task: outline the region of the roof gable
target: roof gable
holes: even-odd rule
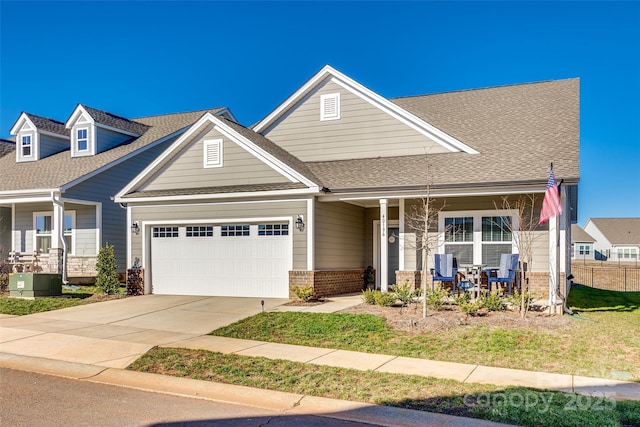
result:
[[[10,131],[11,135],[15,135],[22,129],[34,130],[47,132],[69,138],[69,130],[65,128],[64,123],[57,120],[52,119],[25,112],[23,112],[19,117]]]
[[[85,120],[100,127],[127,135],[136,137],[142,135],[148,129],[147,125],[104,111],[78,104],[70,116],[65,125],[66,129],[70,129],[75,125],[78,120]]]
[[[259,178],[246,177],[246,191],[274,190],[276,187],[282,189],[318,188],[317,180],[306,165],[261,135],[230,120],[206,113],[195,123],[161,155],[115,196],[117,201],[125,197],[140,197],[176,195],[185,193],[202,194],[220,192],[213,187],[232,189],[221,193],[242,192],[244,187],[235,180],[227,180],[228,172],[240,171],[242,163],[258,172]],[[173,168],[178,170],[188,164],[188,160],[180,160],[181,157],[195,156],[195,163],[204,169],[203,140],[220,140],[223,144],[223,155],[230,143],[237,154],[237,159],[232,159],[229,171],[224,171],[224,163],[221,171],[202,171],[197,173],[209,177],[204,181],[196,179],[170,188],[166,186],[167,180],[162,178],[162,174]],[[194,186],[192,190],[184,189],[190,185]]]
[[[425,121],[367,88],[331,67],[327,65],[317,73],[273,111],[262,120],[252,127],[254,131],[267,135],[269,131],[279,120],[319,86],[329,81],[333,82],[359,98],[394,118],[427,138],[436,142],[451,152],[465,152],[471,154],[477,154],[476,150]]]

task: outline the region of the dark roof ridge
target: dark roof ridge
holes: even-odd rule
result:
[[[91,114],[92,111],[107,115],[112,118],[122,120],[129,122],[138,123],[144,126],[149,126],[142,123],[136,122],[135,119],[130,119],[126,117],[103,110],[88,106],[89,105],[82,104],[78,104],[80,105],[87,110]]]
[[[30,113],[26,111],[21,112],[25,114],[29,117],[34,117],[50,121],[54,123],[60,124],[64,126],[65,123],[59,120],[31,113]]]
[[[552,79],[528,82],[520,83],[516,83],[475,88],[463,89],[439,92],[429,93],[414,95],[407,95],[405,96],[391,97],[387,99],[391,100],[413,98],[435,95],[439,95],[457,93],[496,89],[511,87],[531,85],[548,83],[568,81],[575,80],[579,80],[579,77],[569,77],[571,78],[556,79]]]
[[[193,110],[168,113],[153,115],[142,116],[134,118],[133,120],[145,119],[166,116],[170,116],[182,114],[186,114],[197,113],[201,112],[204,113],[214,111],[218,111],[229,108],[227,107],[216,107],[212,108],[209,108]]]

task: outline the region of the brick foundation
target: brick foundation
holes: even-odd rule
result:
[[[420,288],[421,280],[421,271],[399,271],[399,270],[395,272],[396,278],[396,284],[401,285],[407,282],[412,289]]]
[[[364,269],[357,269],[355,270],[313,270],[315,271],[299,270],[289,271],[289,294],[291,298],[295,296],[290,289],[295,286],[312,286],[317,297],[323,297],[360,292],[363,290],[364,282]]]

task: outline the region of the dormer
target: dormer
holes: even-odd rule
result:
[[[65,127],[71,132],[71,157],[78,157],[91,156],[108,150],[140,136],[150,128],[143,124],[103,111],[79,104],[66,122]]]
[[[22,162],[35,161],[65,150],[69,147],[69,132],[65,127],[64,123],[59,121],[23,112],[18,119],[10,131],[11,135],[15,135],[16,139],[16,162]]]

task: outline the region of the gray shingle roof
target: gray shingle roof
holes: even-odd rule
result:
[[[9,140],[1,139],[0,140],[0,158],[15,152],[15,142]]]
[[[568,184],[579,181],[579,79],[562,80],[390,99],[396,104],[477,150],[481,154],[449,153],[414,156],[306,163],[316,176],[332,191],[351,191],[392,187],[414,187],[422,185],[430,179],[434,187],[488,185],[511,183],[546,183],[549,173],[549,164],[553,162],[556,179],[565,179]],[[430,164],[431,173],[426,172],[426,164]]]
[[[141,136],[127,143],[93,156],[71,158],[69,149],[34,162],[27,162],[17,163],[14,156],[5,156],[0,159],[0,168],[3,177],[0,181],[0,191],[33,189],[40,188],[58,188],[110,163],[149,144],[190,125],[197,121],[203,114],[209,111],[214,114],[223,108],[216,109],[154,116],[134,119],[138,122],[148,126],[147,131]]]
[[[149,126],[143,123],[125,118],[108,112],[89,107],[85,105],[81,105],[93,119],[97,123],[138,135],[142,135],[147,130]]]
[[[618,245],[640,245],[640,218],[591,218],[590,221],[604,234],[611,244]]]
[[[53,119],[47,118],[29,113],[23,113],[33,122],[37,129],[59,134],[64,136],[69,137],[70,133],[69,129],[65,129],[65,123]]]
[[[213,187],[191,188],[186,188],[167,190],[160,190],[133,192],[123,196],[124,199],[128,198],[151,197],[179,196],[186,195],[222,194],[241,192],[274,191],[279,190],[302,189],[307,187],[301,183],[274,183],[272,184],[262,184],[240,185]]]
[[[596,240],[588,233],[582,228],[576,224],[571,224],[571,242],[595,242]]]

